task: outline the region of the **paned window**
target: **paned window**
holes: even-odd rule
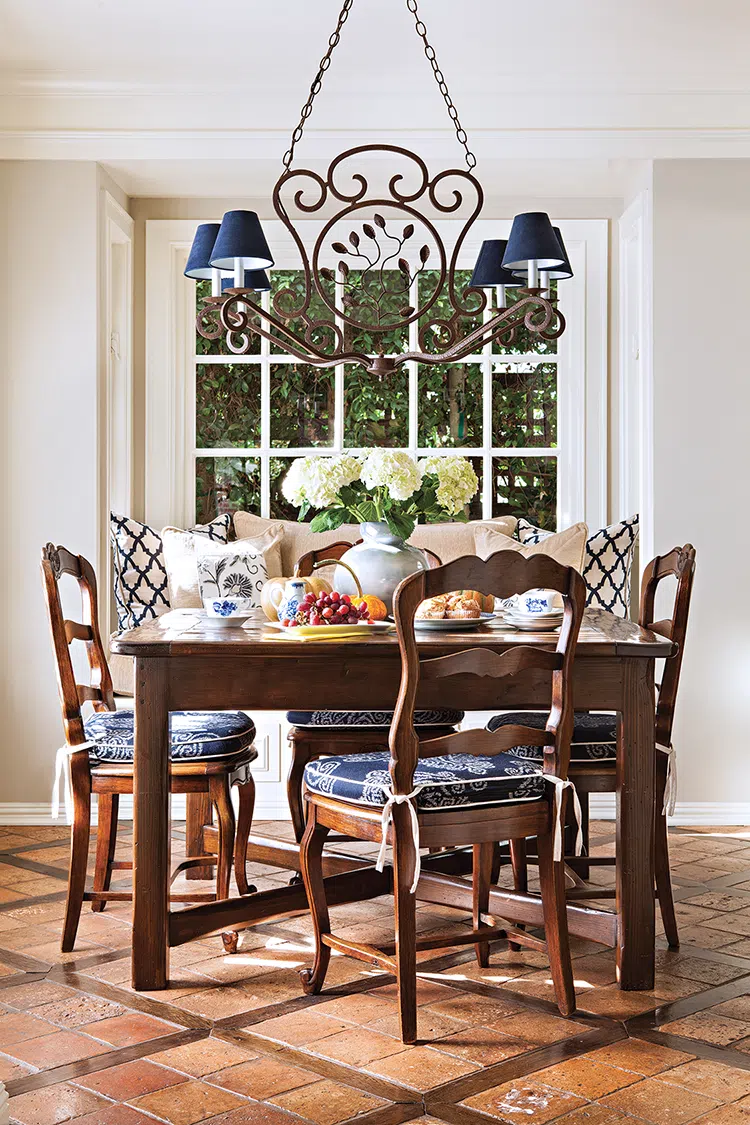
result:
[[[282,499],[280,483],[293,457],[316,453],[357,452],[376,446],[403,449],[418,457],[431,453],[457,451],[470,458],[480,480],[480,490],[471,507],[471,519],[509,513],[525,516],[541,527],[557,527],[558,496],[558,341],[545,341],[521,328],[510,347],[496,343],[461,361],[434,367],[410,361],[382,382],[354,364],[320,369],[300,362],[269,341],[255,337],[251,354],[239,357],[229,354],[223,340],[209,341],[195,335],[195,512],[197,521],[206,522],[219,513],[240,508],[266,516],[296,519],[297,512]],[[356,349],[397,354],[418,348],[418,323],[375,340],[366,332],[347,329],[347,344]],[[271,271],[272,287],[300,290],[302,271],[276,268]],[[434,286],[434,277],[426,270],[412,284]],[[210,293],[210,282],[196,285],[197,300]],[[469,285],[470,271],[461,271],[457,284]],[[429,317],[445,314],[439,299]],[[261,302],[268,309],[271,294],[263,293]],[[483,314],[488,320],[495,310],[493,303]],[[410,304],[417,306],[419,293],[411,293]],[[322,302],[319,312],[329,317]]]

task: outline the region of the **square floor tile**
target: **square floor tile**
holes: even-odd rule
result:
[[[501,1084],[467,1098],[462,1104],[479,1111],[505,1123],[525,1122],[529,1125],[543,1125],[585,1104],[585,1099],[549,1086],[538,1080],[536,1075]]]
[[[668,1083],[661,1078],[648,1078],[635,1085],[629,1086],[601,1099],[602,1104],[624,1113],[639,1117],[656,1125],[682,1125],[716,1108],[719,1104],[718,1100]]]
[[[347,1121],[388,1105],[383,1099],[357,1089],[333,1081],[325,1080],[312,1085],[307,1085],[270,1099],[273,1103],[318,1125],[336,1125],[340,1122]]]

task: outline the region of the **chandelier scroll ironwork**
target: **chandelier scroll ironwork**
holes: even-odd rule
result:
[[[498,287],[499,308],[488,314],[488,283],[481,288],[463,285],[459,279],[469,234],[483,206],[483,189],[472,171],[476,163],[414,0],[406,0],[466,159],[467,169],[447,168],[431,176],[425,162],[411,150],[390,144],[359,145],[333,158],[325,173],[292,167],[294,153],[354,0],[346,0],[283,160],[284,169],[273,190],[273,208],[300,257],[301,292],[285,286],[273,291],[269,309],[264,309],[256,291],[237,284],[245,277],[243,250],[235,251],[235,285],[218,284],[197,315],[197,330],[207,340],[224,336],[228,352],[239,355],[253,350],[254,338],[261,335],[301,362],[322,367],[351,362],[382,378],[411,360],[430,366],[460,360],[496,341],[510,347],[521,331],[550,340],[560,335],[566,326],[543,272],[538,286],[536,266],[528,252],[527,287],[517,288],[514,304],[504,306],[505,286]],[[417,348],[392,355],[379,345],[385,335],[417,323]],[[317,216],[322,226],[310,247],[295,224]],[[456,237],[447,247],[439,227],[443,218],[455,219]],[[379,173],[387,159],[390,172],[382,183]],[[211,273],[196,269],[188,276],[205,277]],[[542,216],[554,240],[548,217]]]

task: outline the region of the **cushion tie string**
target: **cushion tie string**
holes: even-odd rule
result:
[[[409,893],[415,893],[421,870],[418,816],[413,801],[424,786],[418,784],[410,794],[394,794],[384,787],[383,791],[387,798],[382,810],[381,821],[382,834],[380,847],[376,863],[376,871],[382,872],[385,861],[388,828],[393,819],[393,806],[399,804],[407,804],[410,812],[412,836],[415,852],[415,861],[413,881]]]
[[[663,815],[673,816],[675,812],[677,792],[677,772],[676,753],[675,749],[671,744],[667,746],[656,742],[656,749],[668,756],[666,783],[665,788],[662,812]]]
[[[59,748],[56,754],[55,775],[51,803],[51,815],[54,820],[59,819],[60,799],[60,787],[62,783],[63,795],[63,801],[68,824],[73,822],[73,803],[71,769],[70,763],[72,755],[78,752],[95,748],[96,743],[92,741],[85,741],[75,745],[65,745]]]
[[[554,861],[561,861],[563,857],[563,794],[566,789],[570,789],[572,793],[574,814],[577,828],[574,854],[579,857],[583,851],[582,811],[578,795],[574,783],[569,779],[563,779],[554,775],[544,774],[544,779],[554,786],[553,812],[554,825],[553,856]]]

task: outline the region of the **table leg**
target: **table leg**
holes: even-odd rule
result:
[[[654,660],[630,658],[622,660],[622,709],[618,726],[617,779],[616,899],[618,920],[617,969],[620,987],[625,990],[648,990],[654,988],[655,928],[653,814],[655,783],[654,720]]]
[[[134,818],[133,839],[133,927],[132,982],[134,988],[140,991],[162,989],[167,986],[169,969],[167,936],[168,932],[168,899],[170,858],[168,693],[169,689],[169,672],[167,659],[136,659],[135,682]]]

